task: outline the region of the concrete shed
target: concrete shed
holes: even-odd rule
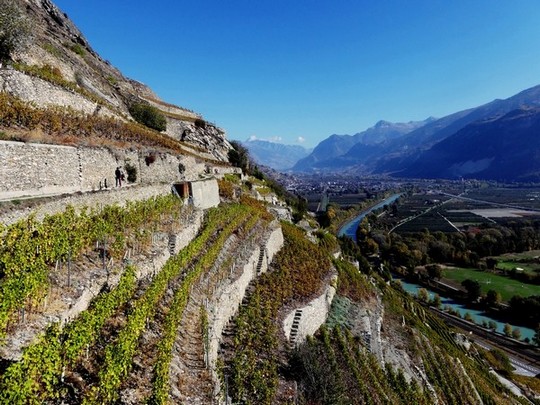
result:
[[[173,182],[172,189],[173,193],[177,194],[181,199],[186,199],[197,208],[201,209],[205,209],[216,206],[220,203],[219,190],[217,180],[214,178],[207,178],[198,180],[174,183]]]

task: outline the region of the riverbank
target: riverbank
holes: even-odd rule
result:
[[[391,196],[363,211],[359,214],[352,220],[343,225],[338,231],[337,234],[338,237],[347,236],[351,238],[356,242],[356,231],[360,223],[364,218],[366,216],[372,212],[385,206],[391,204],[395,201],[400,197],[401,197],[402,193],[398,193]]]
[[[469,318],[477,325],[489,331],[495,332],[504,336],[505,325],[509,324],[512,330],[519,330],[521,340],[533,341],[532,340],[536,332],[531,328],[521,325],[513,324],[510,319],[503,317],[494,317],[479,306],[473,306],[458,296],[449,294],[448,290],[443,290],[432,285],[426,285],[413,282],[404,279],[402,275],[394,274],[393,277],[400,282],[403,289],[410,294],[414,296],[418,296],[418,291],[423,288],[427,290],[429,298],[432,301],[436,293],[439,297],[441,302],[441,307],[453,315],[463,318]],[[496,327],[491,330],[487,325],[493,325]]]

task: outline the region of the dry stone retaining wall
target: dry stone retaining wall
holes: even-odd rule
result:
[[[335,287],[333,285],[337,279],[337,276],[334,276],[333,281],[328,285],[320,296],[310,302],[305,306],[301,308],[296,308],[287,315],[284,321],[283,326],[285,332],[286,338],[290,340],[294,317],[297,310],[301,310],[302,314],[299,320],[298,331],[294,343],[297,344],[304,342],[308,335],[313,335],[326,320],[336,291]]]
[[[89,100],[85,97],[78,93],[70,91],[39,78],[33,77],[19,71],[11,69],[2,69],[0,72],[0,90],[7,92],[23,100],[32,102],[39,106],[57,106],[68,107],[87,114],[99,113],[101,115],[121,118],[112,112],[106,107],[98,107],[97,103]]]
[[[30,193],[36,195],[68,193],[80,190],[79,159],[76,148],[63,146],[32,144],[17,142],[1,141],[0,146],[0,195],[1,199],[15,198]]]
[[[257,276],[256,267],[260,253],[260,247],[255,245],[247,262],[243,267],[242,273],[240,277],[232,282],[221,287],[216,300],[211,303],[208,310],[209,332],[209,340],[208,357],[215,384],[216,390],[219,391],[219,379],[216,372],[216,363],[218,356],[218,351],[222,336],[222,332],[237,311],[244,297],[248,284]],[[271,232],[266,242],[266,253],[267,261],[271,262],[275,254],[282,248],[284,242],[283,233],[279,226]],[[267,270],[267,265],[260,270],[263,272]]]
[[[144,184],[171,183],[176,181],[197,180],[201,174],[209,171],[208,165],[195,157],[186,155],[175,155],[160,153],[155,155],[134,151],[111,150],[103,148],[76,147],[6,141],[0,141],[0,157],[2,164],[0,168],[0,200],[14,199],[27,196],[41,196],[98,190],[105,188],[105,183],[109,189],[115,186],[114,170],[117,166],[134,165],[137,170],[137,183]],[[220,168],[220,172],[227,171]]]
[[[145,200],[154,196],[170,194],[171,192],[169,185],[157,184],[159,185],[142,186],[113,189],[81,194],[74,194],[60,198],[56,198],[52,201],[46,202],[36,207],[28,207],[0,214],[0,223],[8,225],[26,217],[33,213],[39,222],[47,215],[51,215],[65,211],[66,205],[70,205],[78,209],[85,207],[96,207],[115,204],[122,206],[128,201],[136,201]]]

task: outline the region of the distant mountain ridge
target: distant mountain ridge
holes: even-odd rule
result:
[[[310,155],[296,163],[293,168],[294,171],[302,171],[319,168],[331,167],[336,164],[334,159],[346,155],[351,149],[357,145],[361,145],[365,146],[369,149],[378,149],[373,145],[378,145],[398,138],[433,121],[433,116],[423,121],[413,121],[406,123],[393,123],[382,120],[376,123],[374,126],[354,135],[332,135],[318,144]]]
[[[491,179],[503,181],[540,181],[540,107],[523,107],[512,111],[498,118],[479,121],[468,125],[421,154],[419,158],[409,167],[399,174],[405,177],[465,178],[470,177],[480,179]]]
[[[291,168],[299,160],[307,156],[311,151],[311,149],[307,149],[299,145],[287,145],[279,143],[255,139],[257,140],[248,140],[241,143],[247,148],[251,156],[257,163],[271,168],[277,170],[286,170]]]
[[[459,153],[468,153],[472,150],[485,149],[486,145],[496,148],[497,131],[501,131],[521,146],[517,137],[526,136],[529,140],[528,147],[535,149],[536,145],[529,133],[521,132],[520,120],[531,120],[530,116],[540,105],[540,86],[536,86],[503,100],[498,99],[475,108],[463,110],[438,119],[428,119],[426,123],[399,136],[376,143],[359,142],[349,139],[348,144],[341,139],[340,148],[330,149],[327,144],[336,144],[336,136],[332,135],[317,146],[312,154],[296,164],[293,170],[309,172],[314,171],[341,172],[346,171],[358,173],[387,174],[398,176],[436,178],[474,177],[513,180],[535,178],[534,168],[523,164],[516,165],[516,161],[510,156],[505,159],[493,159],[501,166],[500,170],[495,170],[485,160],[485,156],[475,162],[461,159]],[[491,138],[470,135],[465,139],[454,136],[470,126],[480,133],[490,133]],[[510,144],[506,145],[508,153],[519,155],[518,151]],[[496,128],[490,125],[503,117],[507,117]],[[447,152],[440,161],[435,156],[443,150]],[[512,167],[504,168],[509,162],[514,162]],[[512,175],[503,175],[504,171]],[[521,172],[514,169],[521,167]],[[529,125],[524,122],[523,127]]]

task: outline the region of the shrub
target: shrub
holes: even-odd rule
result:
[[[50,43],[44,43],[42,46],[42,48],[52,55],[57,57],[61,57],[62,55],[60,51],[60,50]]]
[[[156,155],[152,153],[152,154],[147,155],[145,158],[145,162],[147,166],[149,166],[154,163],[156,159]]]
[[[81,56],[83,56],[85,55],[85,51],[83,47],[79,44],[74,44],[70,46],[69,45],[69,49],[73,51],[75,53]]]
[[[10,60],[12,52],[24,49],[30,41],[31,37],[31,25],[29,20],[24,14],[21,8],[12,0],[0,0],[0,61]]]
[[[135,166],[129,163],[125,163],[125,168],[127,176],[127,181],[130,183],[135,183],[137,179],[137,170]]]
[[[196,119],[194,122],[194,123],[197,128],[201,128],[205,129],[207,124],[205,123],[207,122],[201,119]]]
[[[129,108],[129,111],[133,118],[138,122],[152,129],[159,131],[166,131],[166,118],[157,108],[145,103],[140,102],[132,104]]]
[[[222,197],[228,199],[232,199],[234,196],[234,189],[233,185],[230,181],[226,180],[220,180],[222,179],[218,180],[219,194]]]
[[[113,76],[112,75],[108,75],[106,78],[106,79],[110,85],[115,86],[118,84],[118,80]]]

